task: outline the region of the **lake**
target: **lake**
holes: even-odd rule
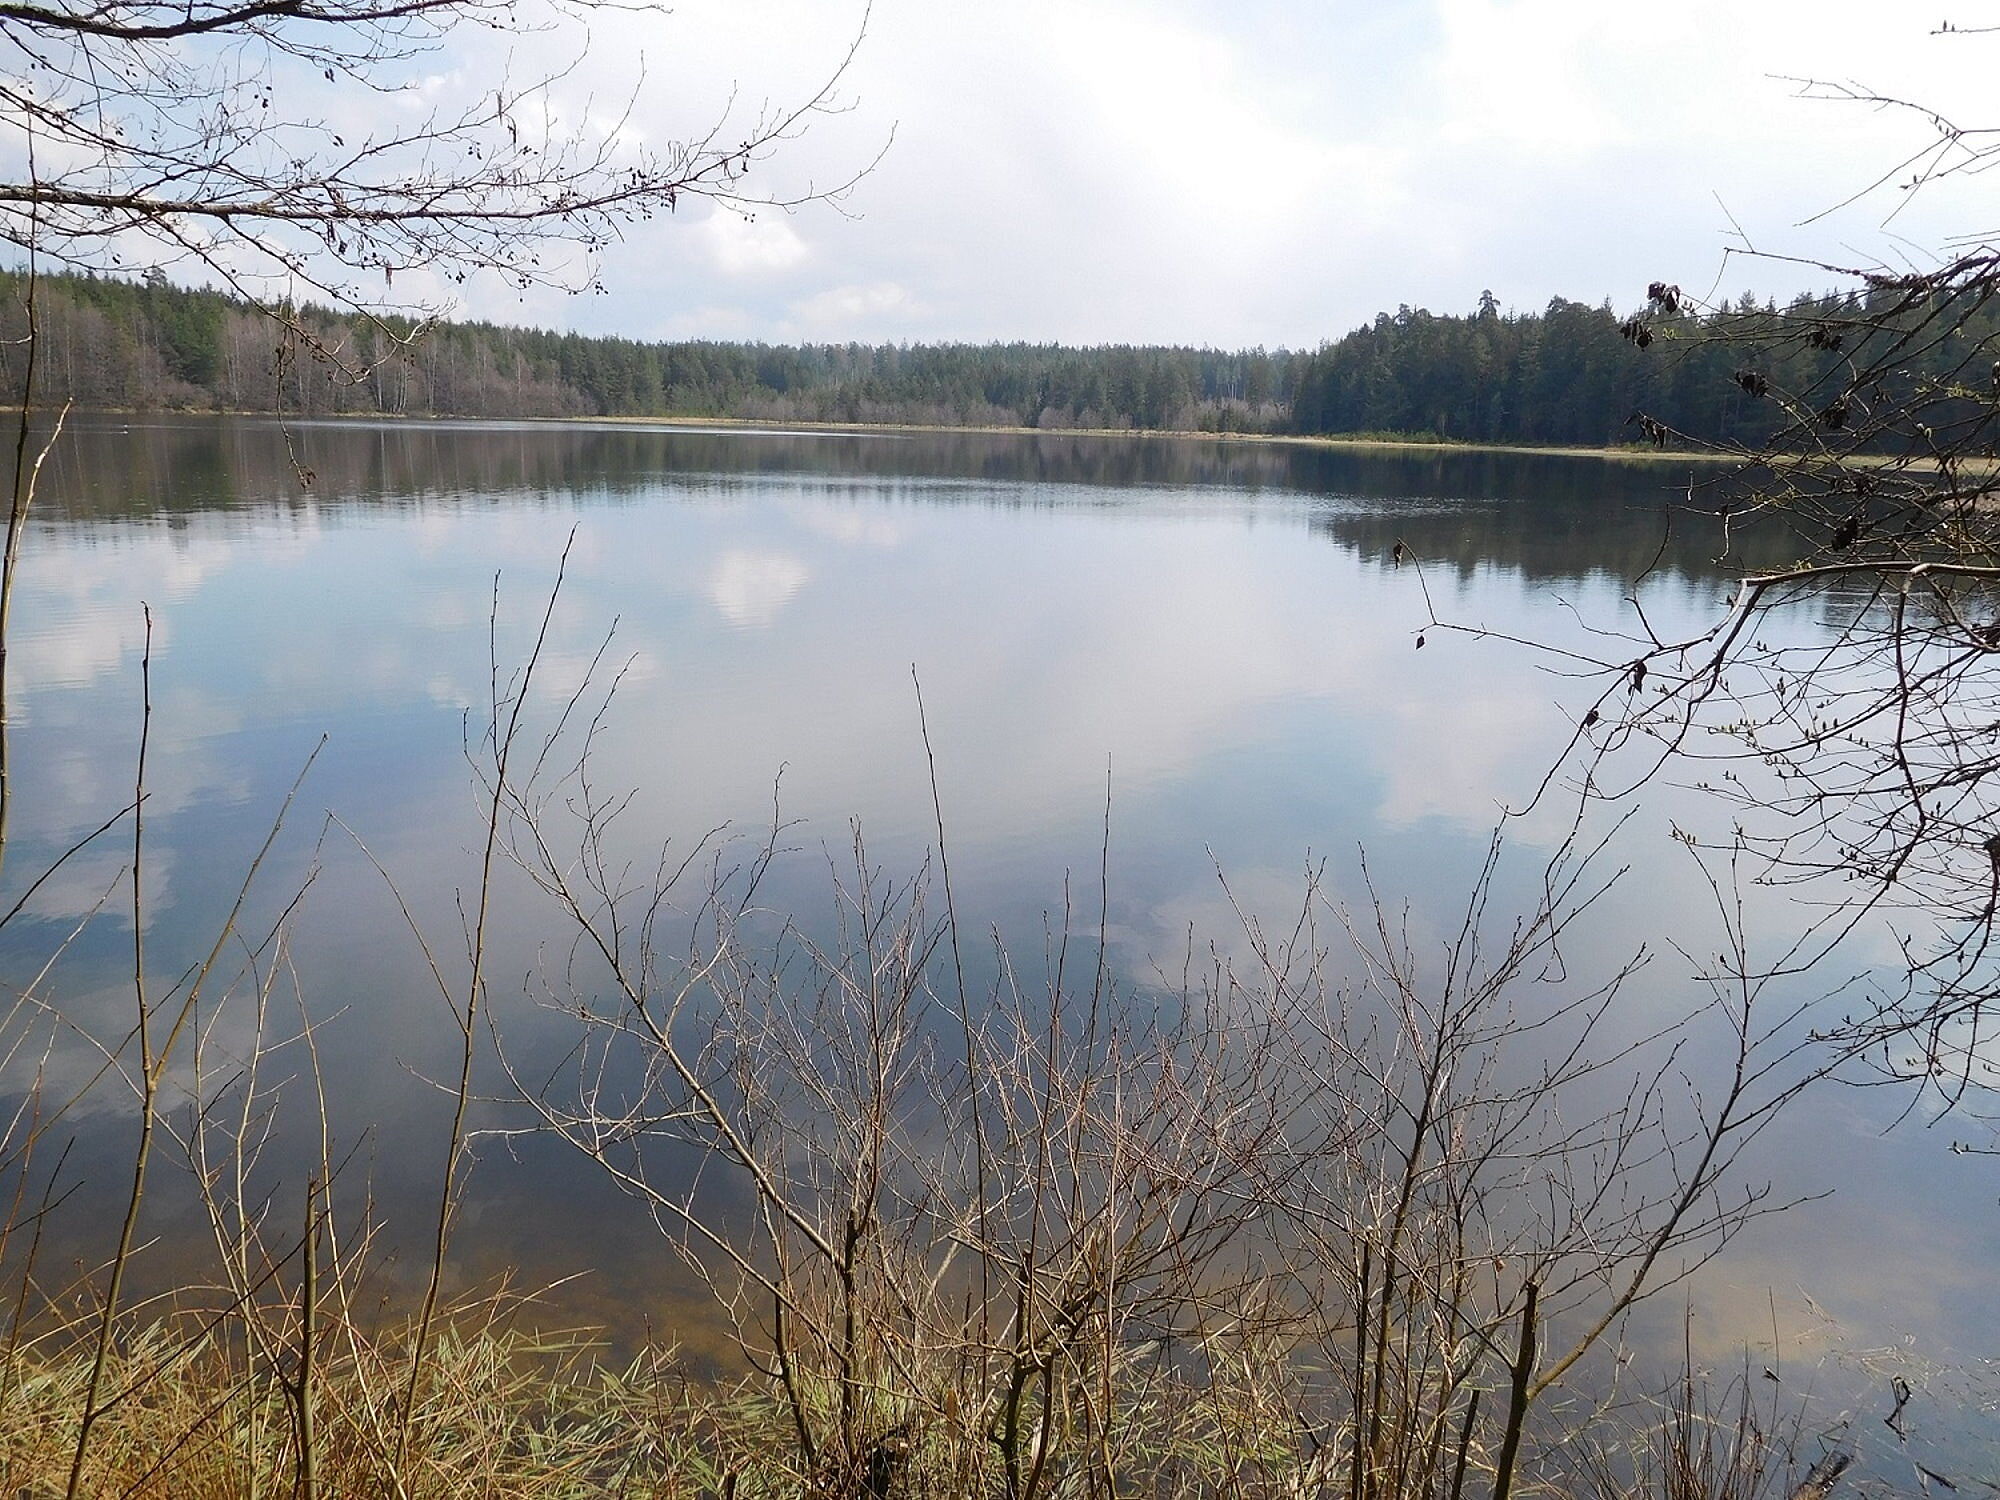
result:
[[[132,799],[146,729],[142,942],[156,1000],[204,963],[293,781],[312,763],[243,910],[250,949],[298,899],[266,1035],[291,1038],[312,1017],[314,1053],[292,1039],[266,1065],[296,1110],[317,1063],[344,1189],[371,1203],[387,1278],[419,1275],[444,1152],[459,1034],[413,930],[460,976],[486,839],[480,775],[490,705],[533,657],[528,745],[581,687],[593,786],[628,803],[605,843],[614,866],[650,877],[659,847],[747,849],[777,820],[781,850],[756,895],[761,922],[826,933],[858,834],[885,879],[934,873],[940,823],[975,989],[992,979],[996,936],[1019,969],[1040,969],[1066,938],[1128,994],[1168,993],[1190,959],[1255,965],[1245,923],[1271,930],[1297,910],[1309,878],[1366,921],[1376,897],[1429,949],[1452,932],[1504,811],[1514,809],[1491,909],[1528,904],[1577,810],[1561,779],[1536,801],[1598,685],[1503,637],[1579,648],[1632,621],[1633,578],[1653,629],[1696,634],[1725,604],[1731,567],[1781,557],[1782,539],[1727,560],[1673,505],[1707,475],[1669,462],[1062,436],[726,431],[620,425],[291,423],[130,416],[74,418],[48,461],[24,549],[9,661],[13,791],[0,909]],[[1747,1345],[1801,1360],[1914,1340],[1923,1358],[1948,1362],[1995,1348],[2000,1177],[1950,1141],[1984,1139],[1968,1120],[1888,1129],[1903,1100],[1834,1086],[1807,1095],[1753,1145],[1740,1178],[1812,1201],[1750,1230],[1655,1314],[1718,1360]],[[532,1286],[588,1271],[550,1299],[561,1316],[675,1331],[722,1360],[717,1324],[646,1214],[575,1153],[537,1132],[490,1053],[497,1035],[518,1077],[552,1077],[577,1055],[563,978],[576,972],[576,934],[503,856],[486,938],[493,1030],[480,1029],[472,1165],[456,1237],[455,1282],[516,1270]],[[84,1262],[109,1243],[133,1134],[132,1094],[102,1069],[133,1024],[129,818],[63,862],[0,933],[0,978],[47,1004],[12,1016],[7,1099],[19,1101],[38,1066],[70,1146],[51,1243]],[[1637,1035],[1691,1005],[1693,953],[1714,953],[1713,897],[1673,829],[1715,828],[1727,815],[1672,778],[1588,819],[1592,837],[1630,810],[1598,866],[1630,869],[1575,930],[1567,967],[1606,976],[1642,945],[1654,956],[1621,992],[1612,1030]],[[194,1015],[209,1072],[173,1074],[179,1119],[251,1051],[243,987]],[[296,1206],[318,1140],[284,1112],[258,1170]],[[207,1233],[186,1196],[165,1195],[145,1224],[160,1278]],[[1789,893],[1750,892],[1755,932],[1787,931]],[[1867,933],[1849,969],[1882,953]]]

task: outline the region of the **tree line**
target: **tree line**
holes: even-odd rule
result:
[[[43,275],[37,289],[40,399],[104,408],[171,408],[363,415],[728,417],[758,420],[1395,436],[1474,442],[1580,445],[1685,442],[1758,446],[1792,419],[1770,390],[1808,390],[1897,331],[1870,306],[1870,289],[1776,305],[1751,296],[1702,310],[1670,297],[1633,316],[1556,297],[1539,313],[1504,312],[1490,292],[1465,316],[1402,307],[1310,352],[1117,345],[1078,348],[1052,344],[780,344],[628,340],[473,322],[372,321],[313,307],[288,308],[282,320],[223,292],[175,288],[157,271],[138,281],[86,274]],[[1914,350],[1898,367],[1908,381],[1965,381],[1965,355],[2000,335],[2000,311],[1982,306],[1951,340]],[[27,282],[20,272],[0,272],[0,379],[21,380]]]
[[[1320,348],[1301,363],[1289,413],[1292,430],[1309,433],[1383,433],[1477,442],[1583,445],[1688,442],[1756,450],[1796,426],[1801,413],[1786,393],[1813,393],[1809,425],[1828,433],[1859,430],[1863,410],[1962,385],[1969,400],[1988,402],[1994,387],[1989,371],[1969,372],[1969,362],[2000,335],[2000,312],[1991,301],[1966,311],[1945,338],[1923,332],[1927,311],[1887,285],[1796,298],[1785,307],[1750,296],[1697,309],[1675,288],[1656,283],[1643,311],[1622,317],[1608,302],[1594,307],[1556,297],[1539,314],[1502,314],[1490,291],[1469,316],[1451,316],[1405,307]],[[1881,366],[1876,375],[1856,385],[1849,372]]]
[[[38,399],[98,407],[480,416],[663,416],[1076,428],[1279,430],[1286,420],[1297,354],[1147,346],[775,344],[631,340],[471,322],[440,323],[427,329],[401,319],[364,320],[316,307],[287,308],[280,319],[219,291],[177,289],[156,273],[142,279],[44,274],[36,291],[41,340]],[[22,378],[27,282],[19,272],[0,272],[0,376]]]

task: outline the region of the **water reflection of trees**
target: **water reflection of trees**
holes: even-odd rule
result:
[[[1110,439],[1065,435],[786,433],[568,424],[318,423],[168,418],[125,426],[101,422],[80,428],[58,457],[52,508],[76,519],[230,507],[243,499],[384,499],[577,489],[625,496],[655,486],[663,474],[826,477],[850,484],[855,476],[988,482],[1014,486],[1055,485],[1316,489],[1322,487],[1312,453],[1283,447],[1167,439]]]
[[[1538,582],[1601,576],[1626,581],[1661,572],[1692,582],[1725,582],[1743,570],[1781,566],[1798,552],[1790,530],[1767,519],[1757,526],[1725,528],[1714,513],[1669,494],[1608,472],[1594,486],[1569,476],[1529,494],[1473,493],[1451,503],[1431,506],[1363,506],[1325,509],[1311,517],[1311,529],[1374,565],[1391,567],[1399,544],[1419,563],[1468,575],[1480,567],[1502,567]]]
[[[156,418],[80,420],[51,460],[46,514],[76,521],[224,509],[247,503],[284,505],[582,491],[613,498],[649,491],[666,475],[827,477],[850,489],[856,480],[947,480],[1019,488],[1024,505],[1060,506],[1064,496],[1028,492],[1044,487],[1227,489],[1366,501],[1434,497],[1455,502],[1451,515],[1373,518],[1365,507],[1326,516],[1314,525],[1332,538],[1371,555],[1400,537],[1427,554],[1450,555],[1453,547],[1420,542],[1420,536],[1491,534],[1534,575],[1587,571],[1658,551],[1662,508],[1688,478],[1657,464],[1549,455],[1365,449],[1151,437],[1109,438],[1069,434],[758,432],[605,425],[399,422],[281,423],[269,419]],[[1713,543],[1692,538],[1674,557],[1691,571],[1705,570]]]

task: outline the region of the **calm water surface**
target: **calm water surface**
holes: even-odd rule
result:
[[[1666,528],[1667,504],[1691,477],[1670,467],[1524,457],[1361,454],[1162,440],[800,434],[539,426],[92,419],[74,422],[50,462],[24,557],[12,666],[16,797],[0,904],[132,798],[142,712],[140,663],[152,614],[144,935],[157,991],[201,961],[290,782],[326,738],[251,902],[245,930],[262,932],[312,871],[291,958],[319,1037],[334,1129],[383,1221],[383,1248],[420,1263],[447,1113],[431,1080],[452,1069],[453,1025],[376,861],[447,959],[460,950],[458,893],[476,885],[482,815],[469,759],[494,678],[525,660],[561,555],[570,550],[533,707],[551,713],[597,658],[623,676],[594,748],[597,784],[637,790],[620,849],[790,821],[766,901],[810,926],[830,908],[826,866],[860,834],[885,870],[914,872],[937,840],[913,671],[921,681],[962,918],[1033,955],[1066,922],[1093,943],[1101,920],[1116,974],[1141,988],[1195,947],[1242,950],[1240,909],[1275,918],[1296,905],[1310,864],[1347,900],[1363,900],[1357,850],[1421,937],[1450,923],[1503,808],[1527,803],[1592,692],[1517,648],[1428,628],[1437,618],[1555,642],[1629,617],[1630,578],[1663,636],[1708,620],[1729,589],[1708,537]],[[1798,1349],[1917,1339],[1941,1357],[1999,1348],[2000,1172],[1946,1149],[1958,1126],[1882,1131],[1899,1101],[1837,1088],[1809,1100],[1758,1146],[1752,1177],[1825,1199],[1744,1237],[1692,1292],[1696,1336],[1717,1352],[1768,1338],[1773,1302]],[[589,1268],[561,1297],[565,1310],[627,1326],[692,1319],[685,1281],[644,1216],[547,1141],[501,1134],[523,1121],[488,1071],[479,1155],[458,1246],[467,1277],[518,1265],[533,1284]],[[67,941],[48,988],[65,1021],[45,1067],[54,1084],[79,1086],[101,1062],[77,1034],[118,1042],[131,1016],[129,827],[72,858],[0,937],[0,975],[18,987]],[[1609,856],[1632,869],[1584,932],[1574,963],[1610,966],[1642,941],[1662,954],[1626,995],[1634,1031],[1689,1004],[1689,966],[1670,945],[1713,951],[1707,892],[1667,826],[1715,817],[1699,798],[1656,788]],[[491,960],[501,1030],[524,1069],[554,1069],[575,1038],[536,998],[569,939],[544,908],[504,881]],[[73,1109],[65,1246],[85,1258],[114,1201],[131,1135],[130,1097],[102,1082]],[[1523,895],[1572,810],[1560,796],[1512,826],[1503,894]],[[195,1220],[168,1203],[151,1226],[166,1262]],[[294,1192],[303,1167],[281,1135],[266,1168]],[[234,1012],[209,1019],[220,1057],[249,1023]]]

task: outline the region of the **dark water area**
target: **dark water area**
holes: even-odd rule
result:
[[[113,1230],[135,1106],[105,1058],[126,1055],[133,1011],[130,819],[32,881],[133,799],[141,726],[148,728],[142,925],[150,995],[170,998],[204,962],[294,778],[312,766],[254,885],[224,969],[270,976],[264,1072],[286,1101],[256,1171],[291,1214],[316,1166],[316,1068],[343,1193],[376,1221],[378,1278],[406,1292],[421,1272],[445,1149],[468,925],[484,847],[481,738],[495,690],[530,658],[564,549],[568,566],[537,665],[530,718],[550,723],[579,684],[619,682],[591,745],[594,783],[633,798],[609,840],[615,860],[650,873],[661,844],[749,849],[778,812],[784,849],[757,896],[770,921],[826,931],[858,831],[874,867],[906,879],[934,860],[941,813],[976,981],[991,973],[992,933],[1031,971],[1065,933],[1130,994],[1158,991],[1192,954],[1246,957],[1245,921],[1283,922],[1319,865],[1327,891],[1357,910],[1376,892],[1426,945],[1451,931],[1503,813],[1515,809],[1493,905],[1528,901],[1577,814],[1561,787],[1535,801],[1598,685],[1500,637],[1582,650],[1633,624],[1632,597],[1661,636],[1699,634],[1725,603],[1733,573],[1790,557],[1783,531],[1718,535],[1712,470],[1557,456],[1363,451],[1198,440],[730,431],[527,424],[313,423],[133,417],[73,419],[46,465],[24,550],[9,666],[13,800],[0,893],[0,980],[14,997],[4,1097],[64,1097],[65,1203],[48,1230],[58,1259],[90,1265]],[[2000,1257],[2000,1180],[1987,1160],[1947,1150],[1971,1123],[1889,1126],[1904,1100],[1837,1086],[1804,1098],[1745,1157],[1746,1182],[1814,1201],[1756,1227],[1647,1316],[1715,1358],[1776,1341],[1797,1362],[1909,1340],[1943,1362],[2000,1346],[1991,1279]],[[454,1285],[511,1272],[525,1286],[561,1281],[549,1316],[671,1334],[723,1363],[724,1333],[650,1217],[520,1108],[517,1080],[556,1076],[577,1054],[568,985],[596,982],[569,929],[504,858],[487,933],[492,1028],[480,1030],[471,1168],[455,1244]],[[1608,974],[1641,944],[1656,956],[1623,993],[1617,1026],[1639,1035],[1689,1006],[1694,952],[1714,952],[1713,895],[1672,832],[1728,816],[1670,776],[1635,799],[1603,862],[1630,871],[1579,926],[1569,963]],[[257,1052],[253,997],[241,984],[192,1015],[207,1071],[171,1073],[178,1122]],[[166,1191],[146,1227],[155,1278],[198,1260],[206,1229],[187,1195]],[[1783,932],[1789,893],[1756,890],[1752,915]],[[1890,936],[1860,934],[1847,968],[1893,958]],[[256,944],[290,911],[284,958]],[[425,935],[447,979],[442,996],[411,925]],[[141,701],[150,608],[151,720]]]

